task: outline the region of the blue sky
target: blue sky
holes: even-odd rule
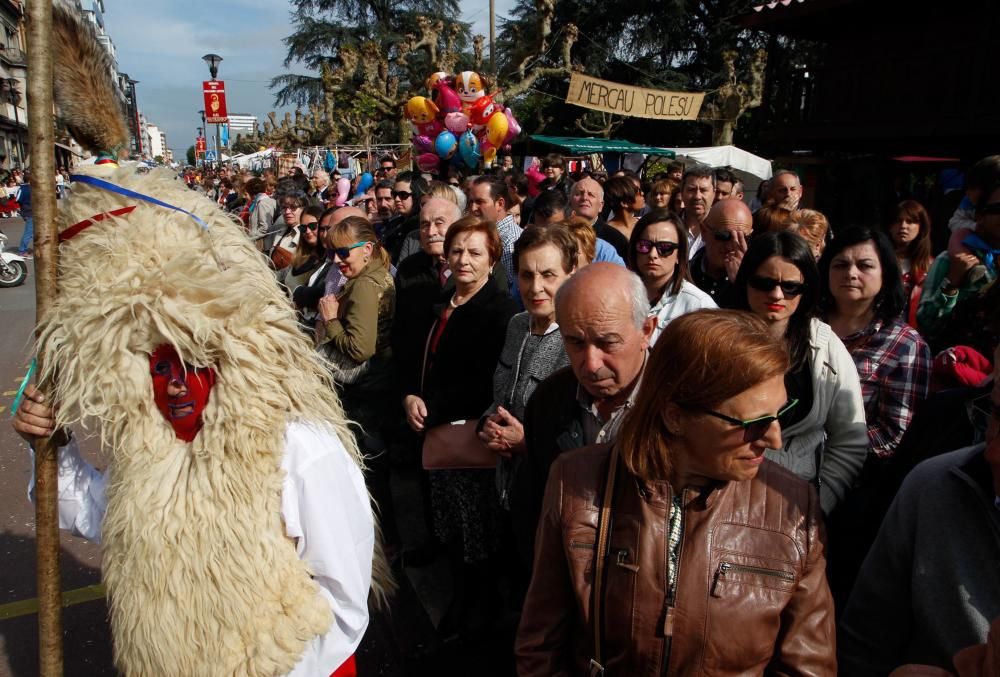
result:
[[[209,77],[207,67],[200,57],[213,51],[225,58],[219,69],[219,78],[226,82],[228,112],[254,114],[263,120],[269,111],[276,110],[268,83],[273,76],[288,71],[282,66],[286,50],[281,41],[290,31],[290,4],[281,0],[163,0],[139,2],[135,0],[105,0],[105,28],[116,47],[119,69],[141,83],[136,86],[139,104],[149,121],[166,132],[168,144],[180,158],[193,141],[201,122],[198,112],[202,107],[201,82]],[[473,23],[473,33],[488,34],[488,0],[461,0],[464,20]],[[513,5],[513,0],[496,0],[497,13],[501,16]],[[300,68],[293,66],[290,72],[305,72]]]

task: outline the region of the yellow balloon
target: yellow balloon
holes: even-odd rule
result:
[[[508,121],[505,115],[502,111],[497,111],[488,119],[486,127],[486,137],[491,144],[496,147],[500,147],[503,143],[506,137],[508,130]]]
[[[487,168],[491,167],[496,158],[497,152],[497,148],[491,145],[487,145],[483,150],[483,157],[485,165]]]

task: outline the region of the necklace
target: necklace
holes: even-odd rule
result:
[[[454,309],[458,309],[458,304],[457,304],[455,299],[456,299],[457,294],[453,294],[449,301],[449,306]]]

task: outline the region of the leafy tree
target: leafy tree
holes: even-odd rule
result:
[[[187,149],[186,154],[187,163],[190,167],[196,165],[196,155],[195,146],[192,145]]]
[[[767,55],[760,50],[775,48],[774,41],[764,34],[744,29],[739,20],[760,0],[631,0],[622,4],[592,0],[517,0],[509,18],[501,22],[498,44],[502,88],[518,93],[515,102],[519,118],[528,130],[543,128],[552,133],[608,133],[620,126],[622,135],[634,140],[666,145],[702,145],[711,139],[731,142],[737,117],[760,102],[761,81]],[[711,92],[703,109],[703,122],[670,122],[631,118],[612,118],[563,103],[569,74],[575,70],[622,83],[661,89]],[[543,73],[520,92],[518,85],[531,77],[533,71]],[[567,59],[560,52],[568,42],[571,51]]]
[[[163,164],[164,160],[163,156],[162,155],[158,155],[153,158],[154,162],[158,164]]]
[[[363,141],[381,137],[395,138],[402,134],[400,108],[407,98],[423,90],[423,83],[431,72],[441,69],[452,70],[461,63],[468,63],[469,28],[467,24],[454,20],[461,12],[458,0],[292,0],[291,18],[294,30],[284,41],[288,49],[285,66],[301,63],[311,74],[283,74],[272,79],[276,105],[296,104],[309,107],[307,118],[316,123],[303,136],[320,137],[328,141]]]

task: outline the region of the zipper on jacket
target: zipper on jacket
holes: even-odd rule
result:
[[[570,548],[579,549],[586,549],[595,550],[595,542],[587,542],[571,541],[569,545]]]
[[[736,564],[726,561],[722,561],[719,566],[716,574],[711,593],[713,597],[719,597],[720,595],[717,589],[719,582],[724,580],[729,573],[749,573],[778,578],[790,582],[794,582],[795,578],[794,574],[784,570],[775,569],[748,565]]]
[[[670,574],[668,569],[666,583],[668,590],[665,606],[662,630],[664,637],[664,646],[661,669],[661,675],[666,676],[669,670],[669,662],[671,654],[675,604],[676,596],[676,588],[680,582],[680,564],[682,560],[685,530],[685,523],[683,510],[685,503],[687,488],[681,491],[681,523],[678,550],[676,582],[674,589],[670,588],[669,582]],[[670,514],[669,510],[673,510],[672,490],[667,517],[666,560],[669,568],[670,560],[669,521]]]

